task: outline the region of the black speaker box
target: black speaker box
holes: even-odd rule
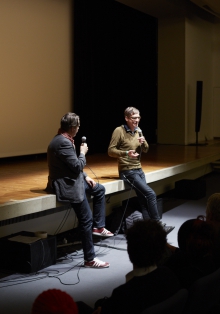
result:
[[[175,197],[183,199],[196,200],[202,198],[206,196],[206,181],[204,180],[199,179],[193,180],[188,179],[184,179],[175,182]]]
[[[56,263],[57,254],[57,250],[56,237],[54,236],[48,235],[47,238],[40,239],[34,242],[30,243],[25,243],[14,241],[8,239],[18,236],[31,237],[35,237],[35,233],[23,231],[0,239],[0,249],[1,253],[0,262],[0,266],[3,268],[12,270],[17,272],[26,273],[32,273],[47,267],[51,265]]]

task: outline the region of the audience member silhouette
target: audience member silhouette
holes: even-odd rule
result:
[[[179,229],[178,234],[178,243],[179,249],[176,249],[175,253],[163,264],[170,268],[177,276],[183,288],[189,288],[194,281],[204,276],[209,274],[217,269],[217,266],[215,262],[215,239],[216,239],[213,227],[208,222],[204,221],[202,216],[200,216],[196,219],[191,219],[184,222]]]
[[[133,271],[126,275],[126,283],[114,289],[111,296],[102,300],[98,300],[97,305],[101,304],[101,307],[97,308],[94,314],[105,314],[109,313],[119,314],[140,313],[149,306],[156,304],[168,298],[177,292],[180,288],[179,281],[171,270],[165,267],[157,267],[157,264],[161,259],[166,247],[167,241],[166,237],[167,235],[163,227],[159,222],[152,220],[145,220],[141,221],[138,221],[130,228],[126,231],[127,243],[127,249],[130,260],[133,265]]]
[[[213,226],[215,233],[216,237],[215,250],[215,257],[217,266],[219,265],[220,268],[220,193],[214,193],[208,198],[206,210],[206,218],[207,222],[211,224]]]

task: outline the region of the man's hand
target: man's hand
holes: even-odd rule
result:
[[[89,186],[90,185],[92,188],[95,187],[96,183],[93,179],[88,176],[86,176],[85,179]]]
[[[142,136],[138,138],[139,143],[142,144],[145,142],[145,138],[146,137]]]
[[[131,158],[136,158],[140,155],[134,150],[129,150],[128,152],[128,156]]]
[[[80,153],[84,154],[85,156],[88,151],[88,148],[87,143],[82,143],[80,147]]]

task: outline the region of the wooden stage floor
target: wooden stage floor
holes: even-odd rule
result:
[[[46,188],[48,172],[46,155],[42,155],[21,157],[13,158],[6,158],[0,159],[0,205],[10,202],[34,198],[45,195],[44,189]],[[194,162],[198,162],[201,160],[214,161],[220,159],[220,141],[213,141],[207,144],[209,145],[193,146],[165,145],[151,145],[148,154],[142,154],[142,166],[145,173],[149,173],[164,169]],[[117,160],[108,156],[107,154],[99,154],[95,155],[87,155],[87,165],[84,170],[91,177],[100,183],[104,184],[118,180]]]

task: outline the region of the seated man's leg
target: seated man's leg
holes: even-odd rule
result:
[[[92,196],[93,196],[93,224],[94,228],[101,228],[105,227],[105,187],[102,185],[98,183],[96,183],[95,187],[92,188],[92,187],[87,184],[87,182],[85,182],[85,189],[86,193]]]
[[[93,196],[93,234],[96,235],[100,236],[107,237],[113,236],[113,234],[105,228],[105,187],[102,185],[98,183],[93,187],[89,186],[85,180],[85,189],[86,193],[92,196]]]
[[[152,188],[150,188],[146,181],[144,172],[141,170],[139,171],[140,181],[140,185],[137,186],[140,190],[145,196],[145,198],[147,205],[148,212],[151,219],[160,221],[160,217],[157,206],[157,198],[156,194]]]
[[[160,221],[160,217],[157,206],[157,199],[156,194],[148,185],[146,181],[144,172],[140,169],[136,169],[134,170],[126,171],[122,173],[120,173],[120,178],[124,179],[123,180],[128,182],[135,190],[141,205],[143,217],[145,219],[150,219],[148,218],[155,220]],[[167,234],[172,231],[175,227],[173,226],[165,226],[167,225],[162,223],[165,231],[167,232]]]
[[[157,207],[157,200],[155,192],[147,185],[144,172],[140,169],[133,169],[135,170],[131,170],[125,171],[120,173],[120,178],[124,180],[126,182],[132,187],[133,187],[136,192],[139,201],[141,206],[142,212],[144,219],[147,219],[160,220],[160,218]]]
[[[71,203],[72,206],[75,212],[78,219],[82,238],[82,245],[84,254],[84,258],[85,260],[90,261],[94,259],[95,257],[92,235],[92,230],[93,220],[91,210],[87,200],[86,195],[82,203]]]
[[[157,199],[156,194],[149,186],[146,181],[144,172],[142,170],[138,170],[140,171],[140,176],[142,179],[146,187],[145,189],[148,203],[148,209],[151,219],[153,219],[159,221],[160,221],[161,218],[160,217],[157,206]],[[173,226],[167,226],[161,222],[163,226],[163,227],[167,234],[171,232],[175,227]]]
[[[94,268],[106,268],[110,266],[109,262],[104,262],[96,258],[94,248],[92,234],[92,226],[93,222],[91,210],[87,199],[86,194],[85,197],[82,203],[71,203],[72,206],[75,212],[78,219],[80,228],[82,235],[82,245],[84,254],[84,258],[85,260],[84,265],[85,267]]]

